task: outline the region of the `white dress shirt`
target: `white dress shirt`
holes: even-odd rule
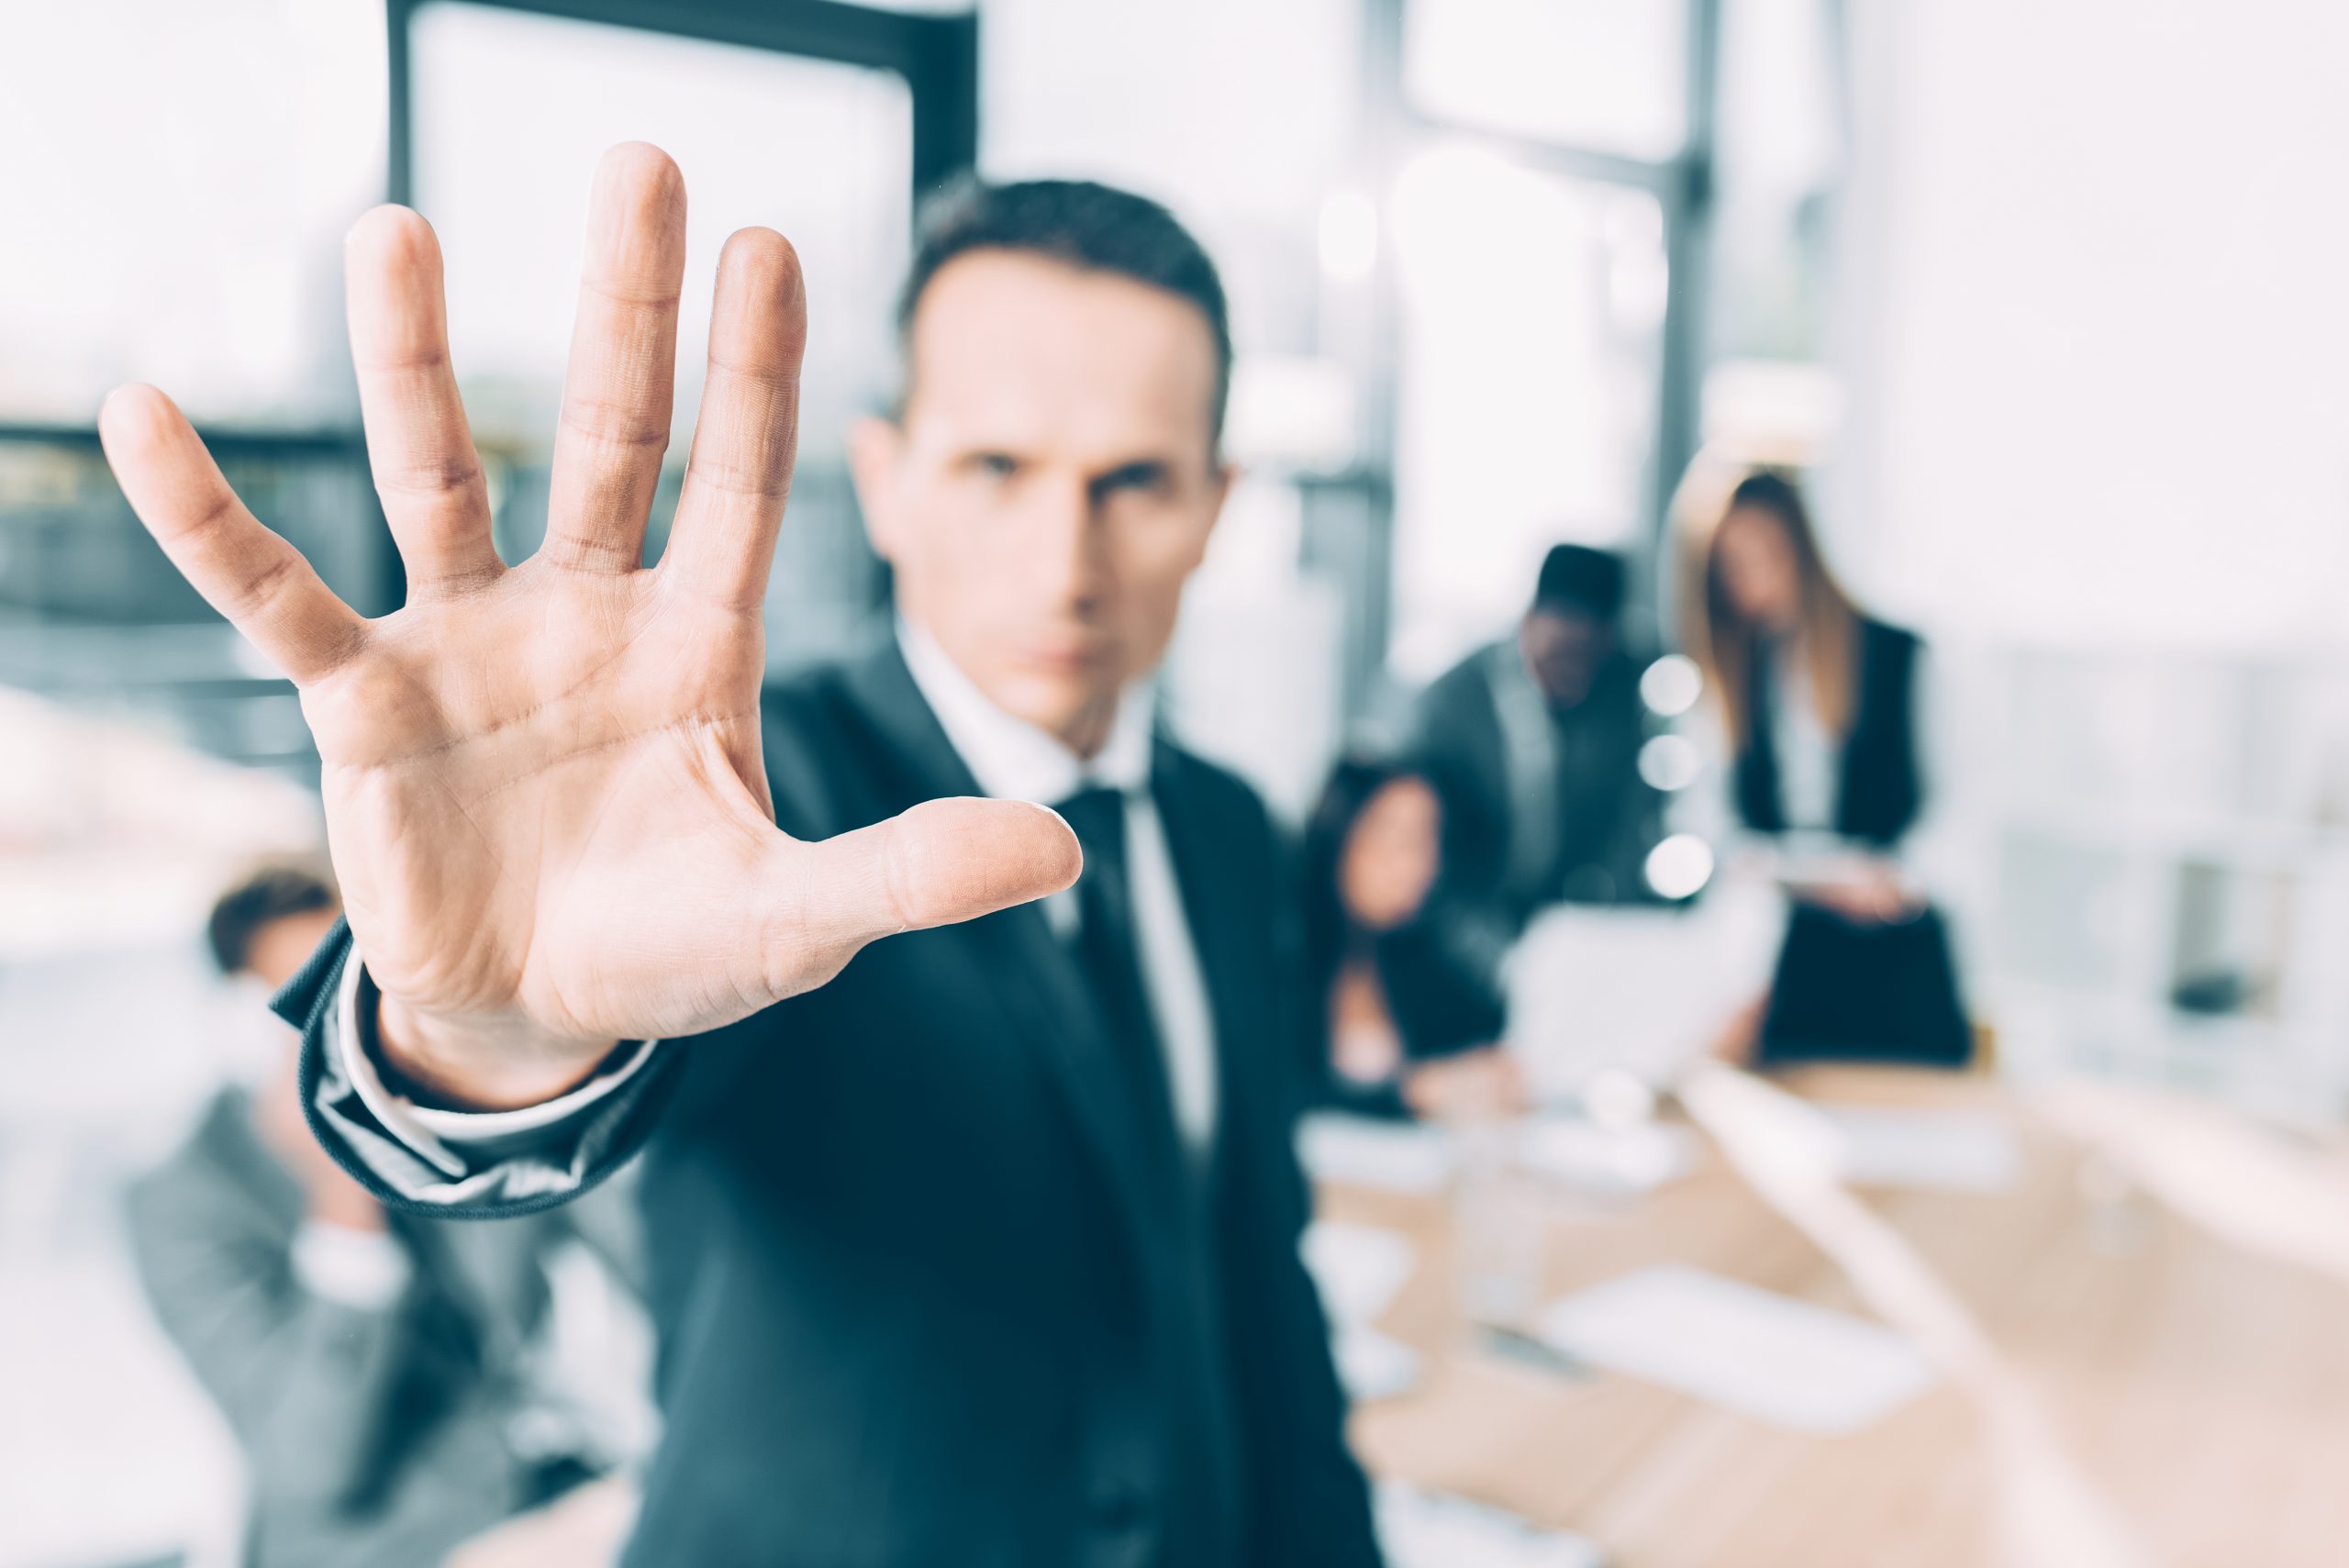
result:
[[[288,1259],[296,1283],[311,1296],[367,1312],[387,1311],[404,1296],[414,1269],[406,1248],[391,1234],[306,1218],[297,1227]]]
[[[1540,892],[1539,884],[1556,861],[1559,816],[1557,790],[1559,768],[1557,730],[1546,697],[1525,661],[1519,640],[1512,636],[1493,646],[1486,657],[1488,687],[1502,736],[1508,786],[1508,880],[1512,893],[1530,898]]]
[[[1780,651],[1769,692],[1780,804],[1788,832],[1815,843],[1832,838],[1840,807],[1843,740],[1830,730],[1820,712],[1808,664],[1790,649]],[[1924,803],[1893,856],[1931,885],[1943,879],[1961,854],[1948,844],[1949,813],[1944,809],[1954,773],[1962,780],[1962,772],[1944,765],[1955,752],[1943,730],[1955,706],[1943,690],[1943,673],[1930,647],[1919,646],[1911,668],[1910,716],[1916,763],[1926,786]],[[1724,780],[1730,763],[1724,740],[1715,742],[1721,748]]]
[[[1178,1131],[1194,1154],[1210,1148],[1218,1112],[1215,1043],[1208,998],[1171,855],[1149,788],[1156,695],[1147,683],[1138,683],[1122,695],[1108,742],[1094,758],[1081,759],[1056,738],[996,706],[924,629],[901,617],[896,633],[914,683],[985,795],[1052,806],[1092,785],[1115,787],[1125,798],[1128,872],[1140,965],[1165,1057],[1170,1098]],[[354,948],[338,1000],[340,1027],[329,1036],[352,1088],[382,1126],[415,1153],[455,1179],[467,1168],[456,1147],[477,1147],[553,1126],[586,1110],[641,1068],[659,1042],[632,1048],[579,1087],[542,1104],[498,1112],[464,1112],[417,1106],[384,1084],[361,1040],[358,1014],[362,957]],[[1043,915],[1063,938],[1074,935],[1080,917],[1072,889],[1047,899]]]
[[[1790,643],[1775,653],[1776,666],[1768,690],[1780,806],[1789,832],[1822,835],[1834,833],[1841,791],[1842,740],[1830,731],[1820,712],[1809,666]]]
[[[1216,1048],[1208,994],[1163,828],[1149,791],[1156,694],[1147,683],[1137,683],[1122,695],[1108,741],[1092,759],[1081,759],[1054,736],[996,707],[921,627],[901,617],[897,630],[905,660],[919,691],[985,795],[1053,806],[1093,785],[1115,788],[1125,797],[1128,877],[1140,967],[1163,1048],[1174,1120],[1186,1145],[1197,1153],[1211,1145],[1217,1115]],[[1058,935],[1073,937],[1080,918],[1074,889],[1046,899],[1043,913]]]

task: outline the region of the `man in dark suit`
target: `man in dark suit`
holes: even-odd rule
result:
[[[1640,751],[1651,730],[1639,695],[1640,662],[1622,646],[1623,568],[1620,556],[1586,547],[1561,543],[1547,552],[1531,602],[1511,636],[1479,649],[1431,685],[1418,705],[1412,755],[1437,789],[1443,811],[1443,871],[1433,917],[1457,917],[1464,907],[1512,937],[1532,912],[1550,904],[1645,902],[1653,897],[1644,876],[1644,858],[1663,834],[1661,795],[1640,775]]]
[[[386,510],[409,563],[410,607],[361,623],[238,507],[157,394],[118,394],[104,426],[127,492],[182,567],[303,684],[351,918],[280,1001],[308,1028],[306,1101],[328,1146],[384,1200],[449,1213],[515,1213],[564,1201],[652,1140],[644,1176],[666,1429],[630,1562],[796,1564],[1366,1564],[1376,1559],[1318,1307],[1295,1248],[1307,1208],[1279,1083],[1293,1022],[1274,834],[1250,792],[1155,733],[1147,686],[1229,484],[1217,444],[1230,357],[1221,293],[1208,258],[1162,208],[1104,187],[1046,183],[966,191],[927,231],[903,299],[907,385],[896,417],[860,429],[852,456],[870,528],[894,569],[899,623],[877,650],[757,695],[759,606],[788,465],[803,313],[796,265],[777,236],[738,234],[721,263],[708,389],[671,545],[657,569],[638,566],[667,408],[684,198],[665,157],[618,149],[601,171],[547,546],[518,567],[496,561],[446,360],[430,232],[395,210],[365,219],[351,242],[353,341]]]

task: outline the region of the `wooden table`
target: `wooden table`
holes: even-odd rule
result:
[[[2020,1114],[2028,1172],[2016,1188],[1993,1195],[1889,1191],[1864,1195],[1949,1285],[2043,1405],[2087,1481],[2133,1529],[2150,1564],[2253,1568],[2349,1564],[2349,1288],[2309,1273],[2241,1254],[2141,1197],[2092,1203],[2084,1195],[2081,1151]],[[2007,1562],[1996,1525],[2001,1488],[1986,1424],[1967,1394],[1945,1384],[1864,1433],[1832,1440],[1797,1436],[1619,1374],[1550,1375],[1478,1351],[1456,1313],[1449,1201],[1330,1187],[1319,1193],[1320,1216],[1403,1231],[1420,1250],[1417,1272],[1375,1326],[1423,1352],[1422,1378],[1409,1394],[1357,1407],[1352,1437],[1372,1473],[1467,1495],[1597,1539],[1618,1568],[1952,1568]],[[1828,1307],[1867,1315],[1836,1264],[1759,1199],[1709,1146],[1698,1173],[1642,1198],[1614,1204],[1558,1190],[1544,1201],[1543,1284],[1552,1296],[1659,1262],[1690,1263]],[[1847,1103],[1998,1105],[2002,1091],[1980,1078],[1840,1068],[1787,1080],[1798,1093]]]

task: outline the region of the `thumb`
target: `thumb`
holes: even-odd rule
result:
[[[796,877],[774,879],[799,901],[796,923],[815,947],[852,952],[879,937],[963,921],[1062,890],[1075,882],[1083,861],[1074,835],[1063,819],[1049,808],[1022,802],[954,797],[923,803],[889,820],[834,838],[794,847],[802,859]]]

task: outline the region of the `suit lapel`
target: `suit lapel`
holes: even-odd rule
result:
[[[1144,1162],[1145,1142],[1133,1132],[1134,1111],[1074,957],[1051,928],[1038,904],[1001,911],[957,928],[956,935],[970,943],[991,989],[1015,1022],[1017,1034],[1040,1054],[1078,1125],[1082,1140],[1109,1173],[1133,1235],[1161,1233],[1159,1190]],[[846,681],[862,711],[899,768],[902,798],[887,803],[892,812],[926,799],[982,793],[907,672],[893,639],[881,649],[847,667]]]

